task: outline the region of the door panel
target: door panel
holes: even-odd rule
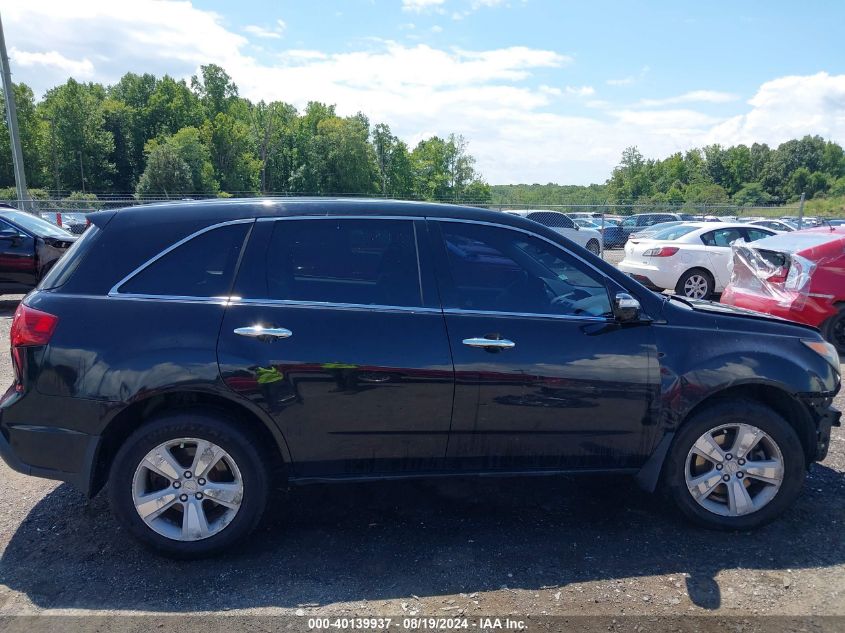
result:
[[[0,220],[0,285],[8,286],[21,285],[27,287],[34,287],[37,281],[37,264],[35,254],[35,238],[24,233],[6,222]]]
[[[437,263],[456,375],[455,402],[448,454],[450,462],[464,469],[585,468],[623,468],[641,465],[653,444],[651,406],[659,384],[652,329],[649,325],[622,326],[609,317],[608,293],[601,275],[557,246],[512,230],[462,223],[438,222],[443,246]],[[464,342],[477,338],[514,343],[512,347],[500,349],[471,346]]]
[[[255,401],[272,416],[287,440],[297,477],[435,470],[442,467],[448,440],[455,376],[441,309],[425,304],[435,300],[436,292],[420,293],[420,279],[414,254],[415,233],[412,221],[352,220],[326,218],[259,222],[243,261],[234,293],[240,297],[226,311],[217,353],[224,382],[232,389]],[[287,338],[252,337],[235,334],[235,329],[259,325],[291,331]],[[371,305],[349,303],[357,297]]]

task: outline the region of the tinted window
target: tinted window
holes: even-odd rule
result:
[[[626,227],[633,227],[637,225],[637,219],[639,218],[634,217],[630,217],[625,219],[621,222],[621,226]]]
[[[547,227],[554,228],[574,228],[573,219],[562,213],[546,212],[533,212],[526,215],[527,219],[537,222]]]
[[[120,293],[193,297],[207,297],[228,296],[242,246],[250,223],[241,223],[220,227],[200,234],[162,256],[126,282],[118,289]]]
[[[40,290],[56,288],[62,285],[70,278],[86,255],[91,251],[99,236],[101,230],[93,224],[65,253],[42,279],[38,286]]]
[[[701,236],[702,241],[706,246],[728,247],[737,240],[744,241],[744,237],[738,228],[726,228],[708,232]]]
[[[747,239],[747,241],[751,242],[765,238],[774,234],[770,231],[768,231],[761,229],[757,229],[750,228],[744,229]]]
[[[266,261],[268,299],[396,306],[422,306],[413,222],[401,220],[342,220],[293,220],[275,222]]]
[[[611,309],[606,289],[600,276],[582,263],[548,242],[517,231],[480,225],[442,222],[442,230],[452,285],[444,293],[444,307],[472,310],[525,313],[599,316],[610,315]]]
[[[675,240],[689,233],[698,229],[700,227],[685,225],[671,226],[673,227],[664,228],[651,235],[651,239],[660,240]]]

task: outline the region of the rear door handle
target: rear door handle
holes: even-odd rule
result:
[[[284,328],[266,328],[257,324],[256,326],[241,327],[234,329],[234,333],[237,335],[253,338],[282,339],[292,337],[292,331]]]
[[[510,349],[515,347],[515,342],[505,339],[491,339],[480,337],[466,338],[462,341],[464,345],[479,348]]]

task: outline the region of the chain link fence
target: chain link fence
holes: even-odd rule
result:
[[[665,222],[697,221],[706,222],[749,222],[785,219],[797,220],[800,210],[798,205],[773,207],[686,203],[681,205],[661,204],[498,204],[486,202],[464,204],[522,215],[556,229],[600,254],[607,260],[617,263],[623,258],[623,248],[630,235],[640,233]],[[0,203],[28,210],[75,233],[82,233],[88,225],[85,215],[95,211],[128,207],[157,202],[215,198],[215,196],[198,196],[176,199],[163,196],[138,197],[125,195],[90,195],[80,199],[62,198],[28,200],[23,205],[16,199],[0,200]],[[449,199],[436,202],[454,202]]]

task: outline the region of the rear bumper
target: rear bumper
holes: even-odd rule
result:
[[[92,490],[92,473],[100,443],[100,436],[94,436],[63,428],[25,425],[7,425],[3,423],[3,410],[0,408],[0,457],[12,469],[22,474],[67,482],[88,496]]]

